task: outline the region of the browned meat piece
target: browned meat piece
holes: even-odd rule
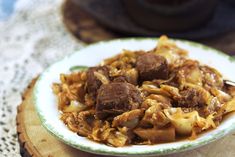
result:
[[[137,58],[137,61],[136,66],[139,73],[140,80],[143,81],[157,79],[167,79],[168,77],[168,66],[167,61],[164,57],[151,53],[147,53],[143,55],[142,55]]]
[[[127,82],[126,77],[124,76],[118,76],[114,78],[113,81],[114,82]]]
[[[113,82],[111,83],[102,85],[98,91],[98,94],[96,100],[96,114],[99,119],[103,119],[107,117],[108,116],[114,116],[130,110],[137,109],[142,101],[142,99],[140,93],[136,87],[129,83],[121,82]]]
[[[181,107],[200,107],[204,105],[205,103],[205,102],[200,92],[193,88],[189,88],[180,92],[181,96],[180,100],[178,102],[178,106]]]
[[[100,87],[102,84],[102,82],[95,76],[94,72],[98,72],[102,74],[106,77],[109,78],[109,68],[106,66],[102,66],[98,67],[92,67],[88,69],[87,74],[87,91],[92,97],[96,97],[97,93],[97,91]]]

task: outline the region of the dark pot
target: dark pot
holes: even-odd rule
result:
[[[126,10],[132,19],[137,23],[147,28],[156,30],[161,31],[173,32],[178,31],[183,31],[197,27],[207,22],[213,14],[217,4],[219,0],[122,0],[124,6]]]
[[[235,6],[235,0],[225,0],[224,1],[229,3],[227,4],[231,4],[231,5]]]

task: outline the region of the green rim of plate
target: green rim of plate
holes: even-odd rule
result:
[[[36,108],[37,113],[44,128],[45,128],[54,136],[68,145],[86,152],[94,153],[95,154],[112,155],[116,156],[121,155],[144,155],[148,156],[155,155],[163,155],[181,152],[184,151],[189,150],[205,145],[214,141],[218,139],[235,130],[235,122],[233,122],[230,126],[225,129],[222,129],[216,133],[212,136],[206,137],[197,141],[197,142],[192,143],[184,144],[179,147],[153,150],[138,152],[130,152],[126,151],[120,152],[112,151],[108,149],[98,149],[90,147],[78,142],[74,142],[65,138],[63,135],[50,125],[47,124],[45,118],[41,112],[42,112],[39,108],[37,104],[37,96],[39,83],[43,77],[49,70],[52,67],[57,63],[62,61],[69,57],[70,56],[76,53],[79,53],[80,50],[66,56],[62,59],[58,61],[50,66],[41,74],[36,83],[34,88],[33,95],[33,101]],[[194,42],[185,40],[177,39],[170,39],[170,40],[178,42],[184,43],[193,47],[201,48],[205,51],[209,50],[214,52],[218,54],[224,58],[228,59],[228,61],[233,62],[235,63],[235,58],[224,53],[223,52],[213,48]],[[139,41],[144,40],[153,40],[158,42],[159,38],[145,38],[139,37],[141,38],[124,38],[105,41],[98,42],[84,47],[82,49],[108,43],[116,42],[121,41],[119,42],[133,40]]]

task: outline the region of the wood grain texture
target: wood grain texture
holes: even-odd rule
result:
[[[26,90],[22,97],[23,101],[21,105],[18,106],[17,123],[17,127],[18,137],[21,149],[21,155],[24,157],[72,157],[76,156],[87,157],[91,157],[94,155],[87,153],[83,152],[66,145],[58,140],[43,128],[34,107],[32,97],[32,92],[35,81],[34,79]]]
[[[72,34],[73,35],[80,40],[86,43],[92,43],[97,42],[103,40],[108,40],[116,38],[121,36],[111,31],[104,27],[92,18],[92,17],[79,7],[70,0],[66,0],[62,6],[63,22],[66,27]]]
[[[22,104],[18,106],[17,123],[17,127],[18,137],[21,149],[21,153],[23,157],[78,157],[76,156],[83,157],[93,157],[98,156],[103,157],[101,156],[88,153],[75,149],[63,143],[58,140],[53,136],[42,126],[38,116],[35,110],[32,99],[32,92],[34,85],[35,81],[34,79],[26,90],[23,96],[23,100]],[[172,155],[168,155],[165,157],[201,157],[205,156],[210,157],[235,157],[235,134],[231,134],[215,142],[202,147],[197,149]]]

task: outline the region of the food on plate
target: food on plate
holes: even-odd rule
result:
[[[152,144],[176,141],[180,137],[184,137],[192,140],[204,131],[215,128],[221,123],[224,116],[229,113],[235,111],[235,87],[225,83],[222,75],[217,70],[210,66],[201,64],[199,61],[188,58],[187,51],[179,47],[165,36],[162,36],[159,40],[157,46],[153,49],[149,51],[144,51],[140,50],[136,51],[123,50],[123,52],[113,57],[104,60],[99,65],[92,67],[78,66],[70,68],[73,71],[69,74],[60,74],[60,82],[54,83],[52,87],[58,101],[58,108],[61,112],[61,119],[68,128],[79,135],[86,137],[94,141],[117,147],[136,144]]]

